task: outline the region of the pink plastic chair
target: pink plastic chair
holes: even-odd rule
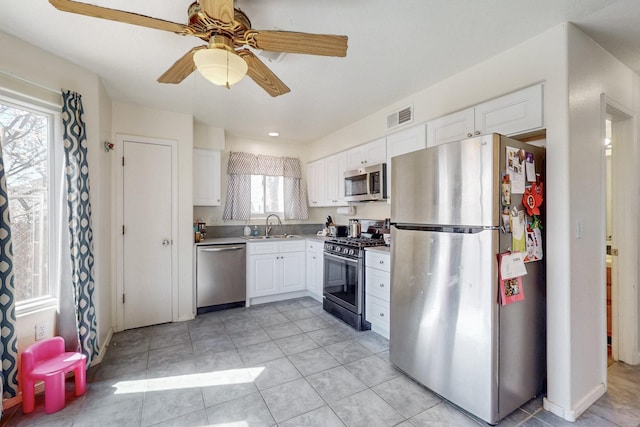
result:
[[[26,348],[21,354],[22,404],[23,413],[30,413],[34,410],[35,402],[35,382],[44,380],[45,392],[45,412],[48,414],[56,412],[64,408],[65,404],[65,375],[73,370],[75,378],[75,396],[84,394],[86,387],[86,356],[78,352],[64,352],[64,341],[62,337],[53,337],[35,343]]]

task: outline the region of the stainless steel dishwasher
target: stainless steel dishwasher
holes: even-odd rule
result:
[[[196,251],[196,298],[197,314],[244,305],[246,297],[246,244],[213,244],[211,245],[198,245]]]

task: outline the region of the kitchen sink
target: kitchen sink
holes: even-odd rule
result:
[[[263,236],[265,235],[257,236],[245,236],[242,238],[249,240],[254,240],[275,239],[286,239],[299,238],[299,236],[295,235],[284,234],[280,235],[275,235]]]

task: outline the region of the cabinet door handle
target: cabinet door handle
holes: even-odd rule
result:
[[[474,135],[471,133],[467,133],[467,137],[470,137]]]
[[[384,261],[382,260],[379,261],[380,264],[384,264]]]
[[[379,315],[380,317],[384,317],[384,313],[380,313]]]
[[[384,288],[384,284],[382,282],[381,284],[380,282],[379,287]]]
[[[480,131],[476,131],[475,134],[476,135],[480,135]]]

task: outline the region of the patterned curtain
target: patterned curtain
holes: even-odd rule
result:
[[[229,183],[227,190],[227,197],[223,216],[223,220],[241,220],[246,221],[250,219],[251,211],[251,175],[283,176],[284,219],[288,220],[297,219],[307,219],[308,215],[305,189],[302,183],[301,169],[299,159],[261,155],[255,155],[248,153],[235,153],[231,152],[228,164]]]
[[[91,207],[89,199],[89,183],[85,125],[83,119],[83,107],[80,95],[74,92],[62,90],[63,106],[62,112],[64,149],[65,153],[65,172],[67,191],[67,204],[73,295],[74,293],[76,327],[79,345],[79,349],[87,356],[89,366],[91,361],[98,355],[99,347],[97,332],[97,323],[94,303],[93,252],[91,216]]]
[[[2,147],[0,143],[0,332],[0,353],[2,365],[2,382],[0,386],[0,391],[3,398],[11,398],[16,396],[18,391],[17,368],[17,338],[15,329],[16,325],[14,292],[15,290],[13,270],[13,254],[10,224],[9,203],[7,193],[5,172],[2,157]]]
[[[308,213],[306,193],[306,189],[302,182],[302,174],[299,159],[284,157],[283,162],[284,190],[284,219],[308,219]]]
[[[251,175],[257,167],[257,160],[256,156],[246,153],[237,153],[231,152],[229,157],[227,173],[229,177],[227,191],[227,196],[223,216],[223,220],[236,220],[249,221],[251,213]]]

